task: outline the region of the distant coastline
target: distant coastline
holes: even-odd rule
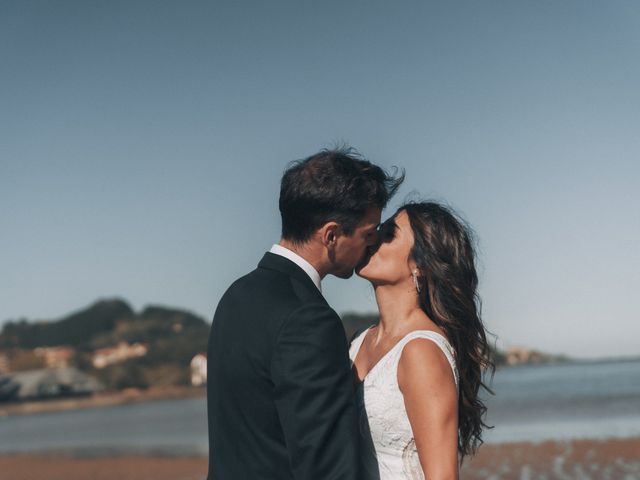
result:
[[[560,359],[545,361],[547,362],[526,362],[511,364],[503,363],[496,365],[500,368],[506,368],[511,369],[535,366],[554,366],[573,365],[608,364],[634,362],[640,362],[640,356],[607,357],[593,358],[579,358],[563,356],[558,356]]]
[[[60,398],[48,400],[21,401],[0,403],[0,417],[7,416],[58,412],[85,409],[106,407],[166,400],[175,400],[202,397],[206,397],[206,389],[200,387],[178,386],[163,386],[144,389],[130,388],[122,390],[96,393],[90,396],[73,398]]]

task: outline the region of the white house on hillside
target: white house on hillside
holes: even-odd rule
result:
[[[128,359],[145,356],[148,351],[147,345],[136,343],[131,345],[126,342],[121,342],[115,347],[105,348],[94,351],[92,361],[94,367],[100,369],[112,364],[122,362]]]
[[[191,361],[191,381],[192,385],[197,386],[201,386],[206,384],[207,378],[207,358],[206,354],[200,353],[195,355]]]

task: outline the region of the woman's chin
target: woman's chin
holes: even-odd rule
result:
[[[356,268],[355,273],[360,277],[366,280],[371,281],[372,277],[371,275],[372,273],[372,268],[371,270],[369,263],[364,263],[366,264],[361,265]]]
[[[367,269],[367,265],[365,263],[364,265],[360,265],[356,267],[355,271],[356,275],[366,280],[368,280],[368,278],[366,274]]]

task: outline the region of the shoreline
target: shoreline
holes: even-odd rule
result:
[[[98,393],[85,397],[78,397],[43,400],[33,400],[21,402],[0,403],[0,417],[7,416],[59,412],[115,406],[166,400],[175,400],[202,397],[206,396],[206,389],[201,387],[175,386],[166,387],[151,387],[147,389],[130,388],[119,391],[111,391]]]
[[[476,456],[465,460],[460,472],[460,477],[471,480],[491,478],[495,480],[506,480],[516,478],[640,478],[640,437],[622,439],[550,441],[537,443],[525,442],[483,445]],[[88,478],[95,480],[134,480],[148,478],[159,480],[205,480],[209,459],[205,456],[172,456],[152,453],[135,455],[130,452],[83,457],[74,456],[69,453],[52,452],[46,453],[0,455],[0,472],[11,472],[12,480],[43,478],[50,480],[84,480]]]

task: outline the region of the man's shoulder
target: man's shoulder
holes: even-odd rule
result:
[[[237,291],[250,290],[254,292],[267,292],[272,295],[291,295],[296,293],[294,281],[295,279],[285,273],[258,267],[250,272],[242,276],[233,282],[228,289],[228,291]]]
[[[223,300],[230,301],[249,302],[253,305],[271,310],[277,310],[282,313],[299,309],[305,306],[312,305],[318,308],[332,310],[319,292],[315,291],[296,278],[285,273],[258,267],[232,283],[223,296]]]

